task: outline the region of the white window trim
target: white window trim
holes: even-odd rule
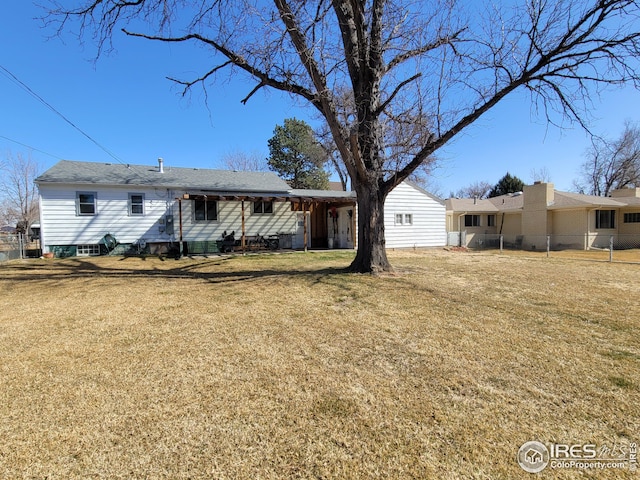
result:
[[[76,256],[96,256],[100,255],[100,244],[83,244],[76,246]]]
[[[94,216],[98,214],[98,210],[97,206],[98,202],[97,192],[83,191],[76,191],[76,216]],[[80,200],[81,195],[93,195],[93,207],[94,213],[82,213],[80,206],[81,205]],[[84,203],[87,204],[89,203]]]
[[[129,193],[128,204],[128,215],[131,216],[143,216],[146,214],[145,203],[145,197],[144,193]],[[140,196],[142,201],[141,203],[142,209],[142,213],[134,213],[133,210],[133,204],[134,206],[132,199],[133,196]],[[135,204],[138,205],[140,204]]]
[[[394,216],[394,225],[402,226],[405,225],[409,226],[413,225],[413,214],[411,213],[406,213],[402,212],[404,213],[395,213]]]

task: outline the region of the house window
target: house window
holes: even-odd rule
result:
[[[465,227],[479,227],[480,225],[480,215],[471,215],[467,214],[466,216],[465,214]]]
[[[397,225],[412,225],[413,223],[413,216],[414,215],[410,214],[397,213],[394,217],[394,224]]]
[[[256,201],[254,202],[253,203],[253,213],[256,214],[273,214],[273,202],[271,201]]]
[[[631,213],[625,213],[624,216],[624,223],[640,223],[640,212],[635,212]]]
[[[611,229],[615,228],[615,210],[596,210],[595,215],[596,213],[596,229]]]
[[[97,194],[94,192],[76,192],[76,207],[77,215],[96,215],[97,211]]]
[[[491,214],[493,215],[487,215],[487,226],[490,227],[495,227],[496,225],[496,215]]]
[[[139,216],[144,215],[144,194],[129,194],[129,216]]]
[[[196,222],[203,221],[217,221],[217,203],[215,200],[197,199],[194,202],[194,218]]]
[[[77,245],[77,256],[95,256],[100,255],[100,246],[96,244],[88,244],[86,245]]]

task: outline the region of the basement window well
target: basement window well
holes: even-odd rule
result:
[[[97,244],[86,244],[84,245],[77,245],[77,256],[96,256],[100,255],[100,246]]]

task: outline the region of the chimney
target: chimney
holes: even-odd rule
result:
[[[160,173],[164,173],[164,163],[163,158],[158,158],[158,172]]]
[[[474,205],[477,205],[478,200],[478,196],[476,195],[475,194],[473,198],[474,202]]]

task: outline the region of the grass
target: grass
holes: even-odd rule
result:
[[[97,258],[11,262],[0,267],[0,478],[185,478],[256,479],[294,478],[495,479],[530,478],[514,461],[519,447],[526,441],[620,445],[640,438],[640,341],[638,337],[640,287],[638,265],[433,250],[389,253],[397,272],[377,277],[344,272],[353,255],[347,251],[182,259]],[[582,478],[633,478],[629,472],[608,470],[581,474]],[[535,478],[576,478],[577,471],[547,469]]]

